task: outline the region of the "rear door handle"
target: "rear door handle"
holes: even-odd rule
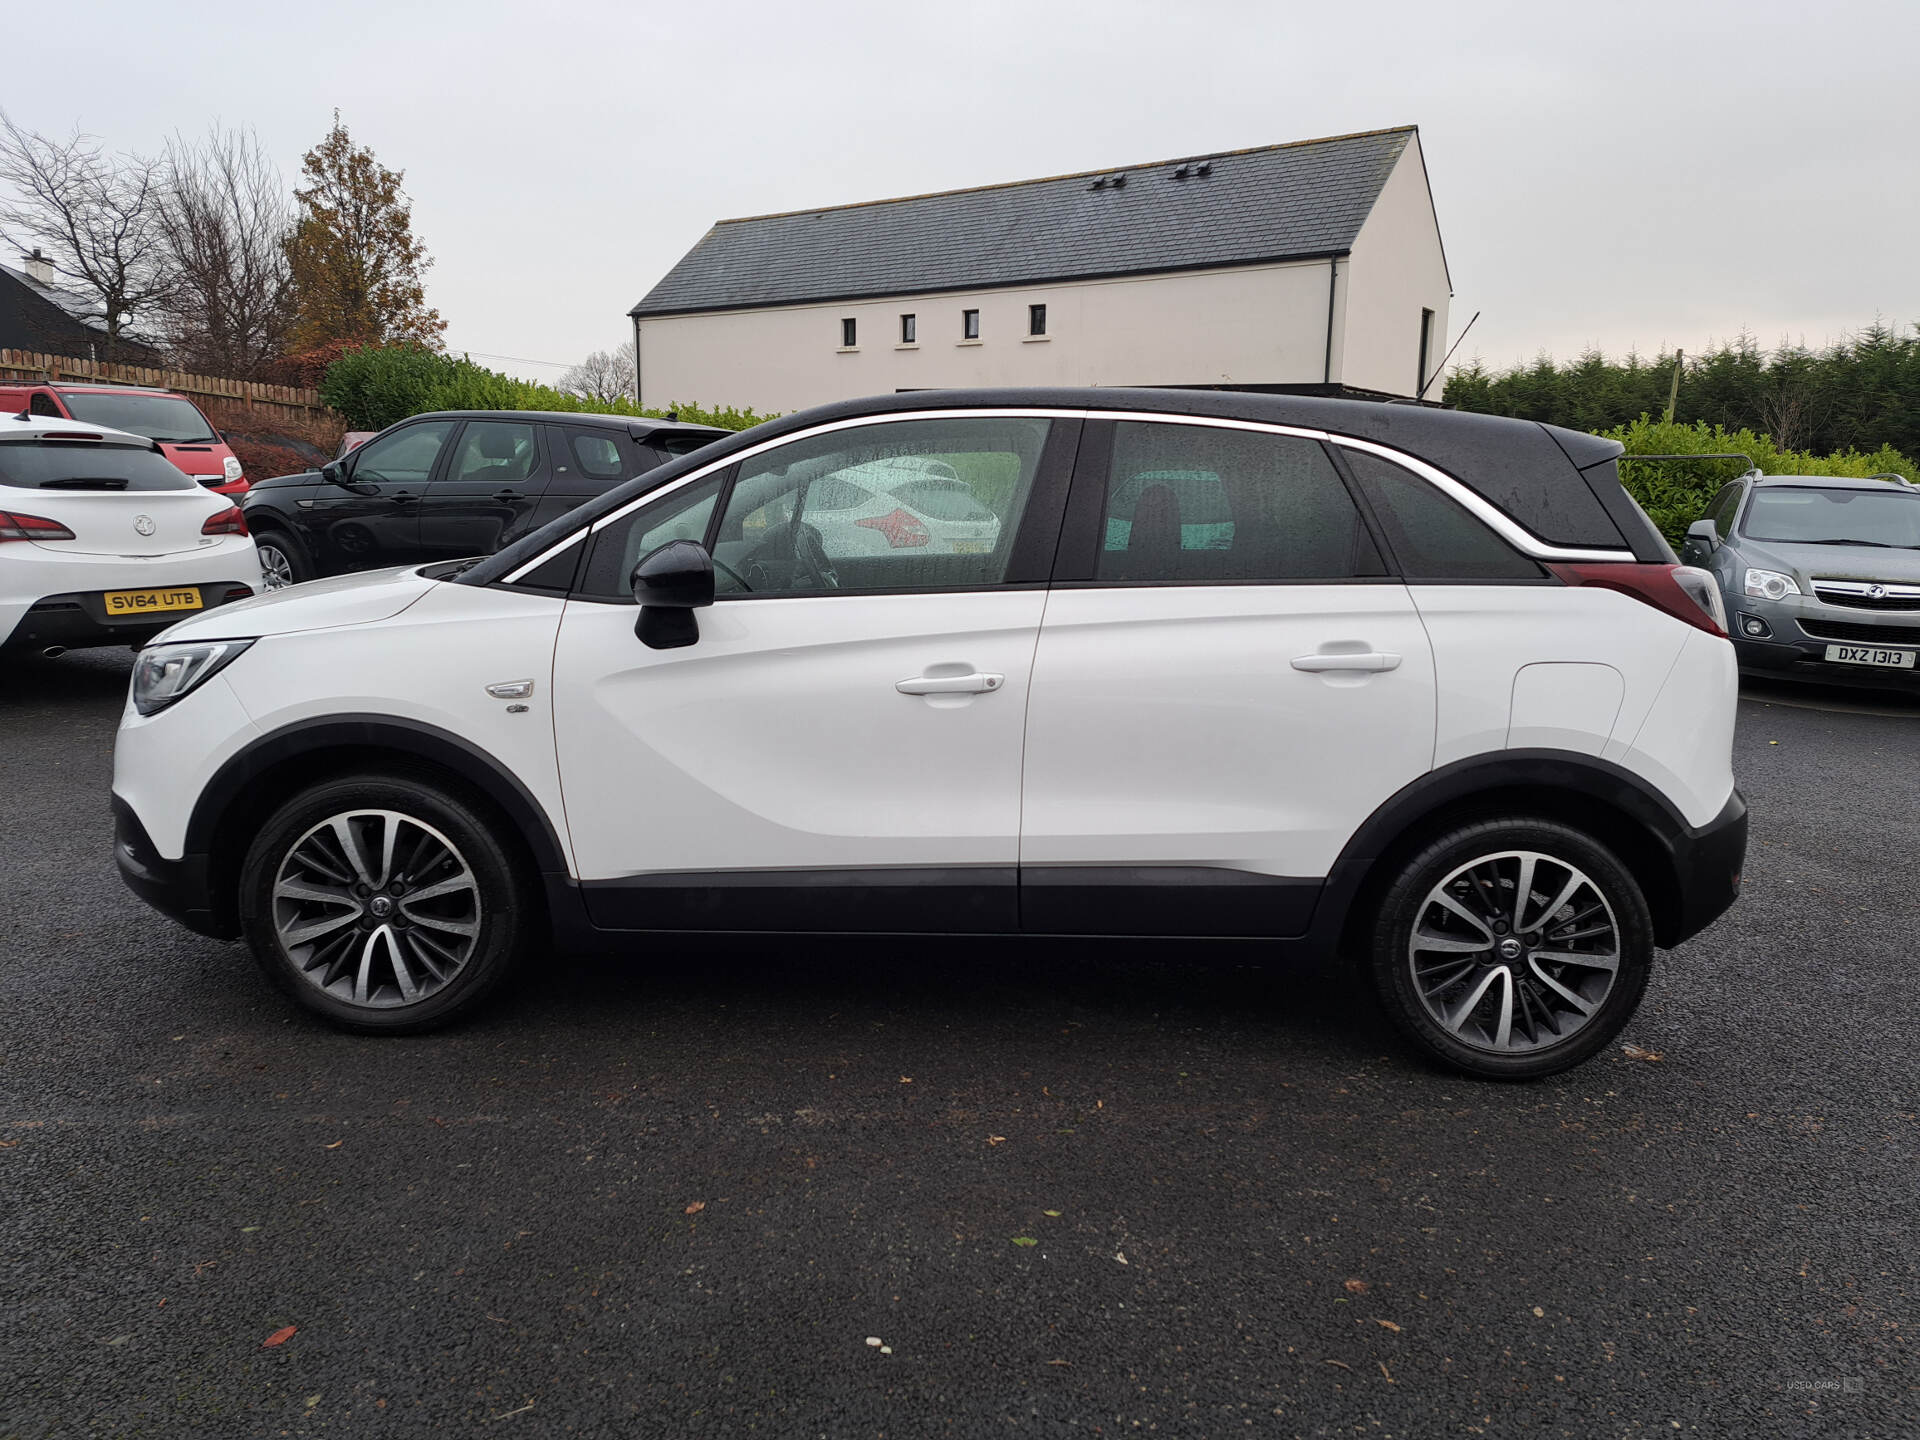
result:
[[[1342,672],[1376,673],[1394,670],[1400,665],[1402,657],[1398,654],[1385,652],[1364,652],[1360,653],[1318,653],[1294,658],[1291,662],[1293,669],[1311,673]]]
[[[977,672],[951,676],[919,676],[897,682],[895,688],[900,694],[912,696],[985,693],[996,691],[1004,685],[1005,674]]]
[[[521,498],[522,493],[509,489],[503,489],[493,494],[492,499],[497,502],[506,503],[515,502]]]

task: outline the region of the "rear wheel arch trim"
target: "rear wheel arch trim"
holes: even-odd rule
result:
[[[1539,811],[1542,818],[1557,819],[1551,797],[1569,797],[1607,807],[1644,831],[1658,843],[1653,855],[1622,855],[1617,858],[1634,874],[1651,857],[1666,884],[1678,886],[1680,878],[1674,847],[1695,833],[1676,806],[1643,778],[1615,763],[1577,752],[1532,748],[1492,751],[1462,759],[1421,776],[1384,801],[1353,834],[1329,873],[1329,884],[1315,918],[1315,929],[1331,941],[1341,936],[1377,865],[1397,844],[1437,815],[1478,795],[1521,789],[1547,792]],[[1659,931],[1671,929],[1662,913],[1667,895],[1647,894]]]
[[[189,820],[185,840],[185,854],[209,856],[217,847],[221,825],[248,784],[266,772],[303,753],[331,749],[384,752],[401,761],[424,762],[446,770],[475,788],[502,811],[526,845],[541,875],[570,875],[565,849],[552,818],[508,766],[462,737],[424,722],[376,714],[331,716],[284,727],[256,740],[225,762],[202,790]]]

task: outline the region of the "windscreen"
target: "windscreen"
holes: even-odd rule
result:
[[[135,393],[68,393],[62,397],[74,418],[93,424],[141,435],[166,443],[208,443],[218,438],[196,406],[178,396]]]
[[[159,454],[125,445],[105,445],[92,441],[23,440],[0,442],[0,486],[18,489],[93,491],[162,491],[199,489],[197,482]]]
[[[1753,495],[1741,532],[1750,538],[1763,541],[1814,544],[1824,543],[1897,548],[1920,548],[1920,495],[1906,488],[1888,485],[1885,489],[1866,490],[1762,486]]]

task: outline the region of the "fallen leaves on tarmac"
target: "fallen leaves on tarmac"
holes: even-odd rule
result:
[[[288,1325],[276,1331],[267,1337],[262,1343],[262,1348],[272,1348],[281,1346],[289,1340],[297,1331],[298,1327],[294,1325]]]

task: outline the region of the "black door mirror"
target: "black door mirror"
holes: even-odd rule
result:
[[[378,493],[371,484],[354,481],[348,469],[337,460],[323,463],[319,468],[319,475],[326,481],[358,495],[369,495]]]
[[[652,649],[687,647],[697,642],[700,633],[693,611],[714,604],[715,574],[712,558],[700,543],[684,539],[670,542],[645,555],[635,566],[630,577],[631,590],[641,609],[635,628],[636,635]]]
[[[1719,539],[1716,523],[1710,517],[1693,523],[1686,532],[1683,549],[1692,558],[1704,558],[1709,555],[1718,547]]]

